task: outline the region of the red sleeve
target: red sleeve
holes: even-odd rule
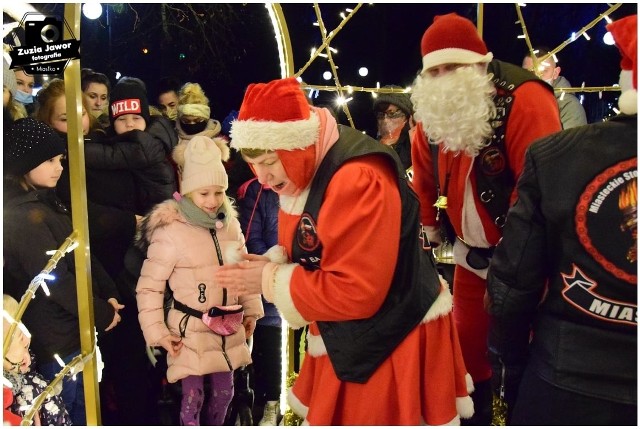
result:
[[[422,225],[435,226],[439,223],[436,220],[436,208],[432,206],[436,202],[437,196],[437,187],[435,179],[433,165],[431,149],[426,137],[421,123],[418,123],[414,129],[411,142],[413,173],[413,177],[412,186],[416,193],[420,202],[421,210],[421,221]]]
[[[553,93],[544,88],[542,83],[531,81],[523,84],[514,91],[514,100],[508,121],[506,132],[506,149],[510,167],[516,181],[522,172],[526,151],[530,144],[536,140],[562,130],[558,105]],[[513,204],[516,196],[516,189],[514,188],[511,199]]]
[[[386,160],[378,156],[368,156],[347,163],[336,172],[328,187],[318,216],[317,229],[318,236],[323,245],[322,259],[318,270],[312,272],[299,267],[294,270],[290,283],[290,293],[295,307],[305,320],[318,321],[333,321],[359,319],[372,316],[382,304],[389,290],[395,268],[399,246],[401,215],[401,202],[394,170]]]

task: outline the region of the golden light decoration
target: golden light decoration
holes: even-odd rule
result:
[[[338,69],[333,54],[339,51],[330,45],[335,37],[354,16],[362,6],[361,2],[352,9],[348,8],[344,10],[349,14],[339,13],[342,20],[336,28],[330,31],[324,26],[320,6],[317,2],[313,4],[317,20],[314,25],[320,32],[322,42],[319,47],[312,49],[309,60],[299,69],[294,73],[289,72],[285,74],[285,70],[291,71],[293,67],[293,57],[291,51],[291,45],[285,19],[281,9],[278,9],[277,19],[273,18],[275,14],[270,11],[276,32],[280,55],[282,77],[294,76],[301,80],[301,76],[319,56],[328,60],[335,85],[318,85],[301,81],[301,88],[311,90],[336,92],[338,104],[343,110],[346,115],[350,125],[355,128],[349,109],[345,92],[368,92],[375,98],[378,93],[410,93],[410,87],[404,90],[382,88],[378,86],[374,88],[342,84],[338,75]],[[547,56],[537,59],[533,55],[534,69],[538,68],[536,62],[542,62],[550,56],[554,56],[569,44],[577,40],[582,36],[589,41],[589,37],[586,32],[601,21],[611,22],[609,15],[623,4],[613,4],[604,12],[597,16],[594,20],[578,31],[570,38],[555,48]],[[583,84],[579,87],[561,88],[555,88],[555,92],[568,93],[579,93],[613,91],[620,91],[619,86],[608,86],[588,87]],[[531,53],[533,50],[521,9],[527,5],[523,3],[516,3],[515,6],[518,17],[516,23],[521,26],[523,33],[516,37],[524,39]],[[483,26],[484,4],[478,2],[477,15],[477,25],[478,32],[482,38]]]

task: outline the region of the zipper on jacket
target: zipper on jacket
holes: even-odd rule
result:
[[[222,340],[222,353],[226,361],[230,371],[234,370],[233,369],[232,365],[228,356],[226,352],[226,338],[225,336],[221,336]]]

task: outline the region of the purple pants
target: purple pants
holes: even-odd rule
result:
[[[180,416],[180,424],[184,426],[197,426],[201,425],[200,419],[202,410],[204,410],[203,419],[203,424],[210,425],[223,425],[228,407],[234,395],[233,376],[233,371],[214,373],[202,376],[188,376],[182,380],[182,396]],[[209,391],[205,396],[204,390],[206,377],[209,381],[208,385]],[[203,404],[206,398],[207,403]]]

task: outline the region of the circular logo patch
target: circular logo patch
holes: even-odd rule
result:
[[[301,249],[308,252],[315,250],[319,244],[315,222],[311,216],[305,213],[301,217],[300,221],[298,226],[299,230],[297,235],[298,243]]]
[[[484,174],[492,176],[497,175],[503,172],[507,164],[503,153],[499,149],[495,148],[489,148],[481,153],[481,168]]]
[[[585,249],[603,268],[616,277],[633,284],[637,283],[637,159],[631,159],[617,164],[604,171],[588,184],[579,200],[575,217],[577,234],[581,243]]]

